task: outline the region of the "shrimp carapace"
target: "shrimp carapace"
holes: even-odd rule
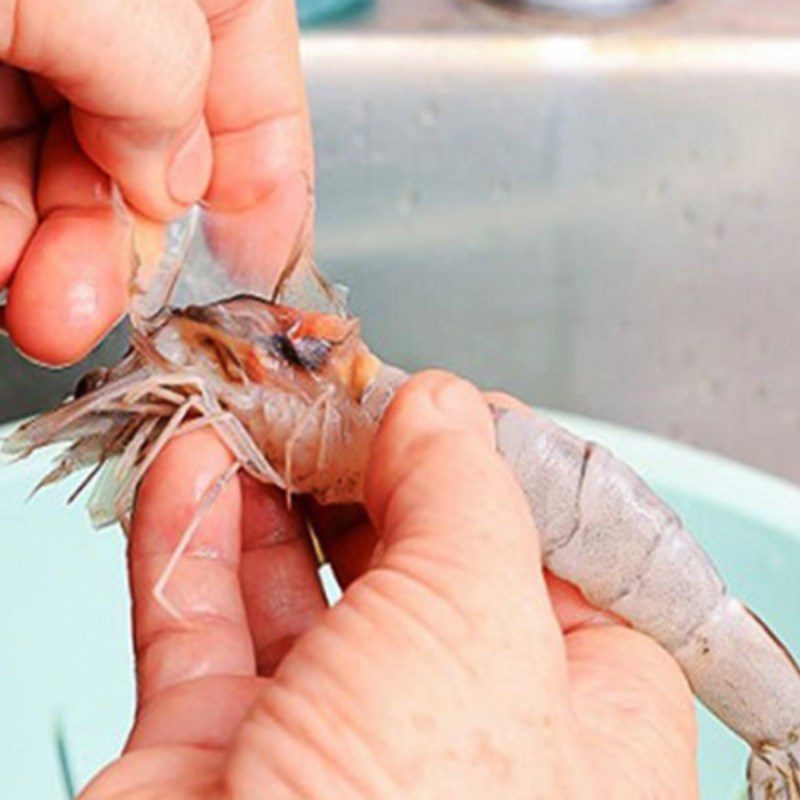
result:
[[[259,384],[265,384],[281,376],[284,380],[292,371],[294,379],[306,384],[310,382],[333,381],[355,401],[359,401],[379,372],[380,362],[368,350],[361,339],[359,320],[314,312],[304,312],[250,296],[240,296],[209,306],[191,306],[175,310],[166,323],[177,328],[187,346],[208,351],[229,379],[247,380]]]

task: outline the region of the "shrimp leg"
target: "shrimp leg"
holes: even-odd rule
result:
[[[234,462],[205,490],[195,511],[189,523],[182,533],[178,544],[172,553],[167,563],[153,587],[152,596],[161,607],[176,619],[183,620],[182,616],[178,610],[166,596],[165,589],[180,559],[186,551],[203,519],[223,490],[238,472],[241,466],[238,462]]]
[[[506,458],[523,490],[540,535],[544,563],[553,573],[578,586],[592,605],[614,612],[659,642],[678,661],[698,698],[753,748],[748,767],[751,800],[798,800],[800,796],[800,671],[791,656],[760,620],[731,595],[710,561],[685,528],[676,513],[655,496],[641,478],[602,447],[579,439],[539,416],[494,408],[498,450]]]
[[[283,477],[270,463],[263,453],[262,454],[238,418],[225,412],[215,397],[204,388],[202,394],[204,414],[208,415],[211,424],[218,433],[227,446],[240,462],[241,466],[255,478],[264,483],[274,485],[281,489],[285,488]]]
[[[153,430],[156,420],[151,419],[144,422],[115,468],[115,477],[122,480],[113,502],[115,514],[127,536],[129,532],[134,496],[140,481],[146,471],[176,433],[189,411],[199,406],[197,396],[191,395],[181,405],[173,409],[173,413],[153,442],[147,444],[141,463],[135,464],[143,449],[143,445],[149,438]]]
[[[293,459],[294,449],[310,420],[320,407],[324,408],[323,419],[327,414],[332,392],[328,390],[322,392],[303,412],[285,443],[284,466],[284,478],[287,508],[291,508]],[[323,425],[321,429],[320,439],[323,443],[326,433]],[[317,462],[319,465],[319,454],[323,444],[319,444],[317,451]]]

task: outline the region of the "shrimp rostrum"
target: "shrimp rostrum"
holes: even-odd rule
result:
[[[44,485],[88,466],[96,483],[89,503],[93,522],[99,526],[118,520],[127,528],[136,489],[145,471],[172,437],[203,426],[214,427],[234,455],[234,464],[208,491],[154,591],[165,608],[178,615],[168,600],[168,577],[207,508],[238,469],[290,493],[310,494],[323,503],[360,502],[370,446],[386,406],[407,375],[377,359],[362,341],[357,320],[293,309],[250,296],[238,296],[218,303],[170,310],[134,329],[131,352],[115,367],[87,374],[63,406],[22,425],[4,444],[4,450],[20,457],[55,441],[68,443],[55,467],[42,481]],[[580,439],[540,416],[496,408],[494,412],[498,449],[511,466],[523,490],[540,535],[544,564],[555,574],[576,585],[593,605],[613,612],[658,641],[678,661],[698,698],[752,747],[748,770],[750,797],[759,800],[800,800],[800,670],[784,646],[752,612],[730,595],[715,568],[676,515],[632,471],[601,446]]]

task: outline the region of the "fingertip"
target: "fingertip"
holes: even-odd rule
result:
[[[480,438],[487,443],[493,444],[494,436],[490,413],[481,393],[469,382],[442,370],[433,369],[424,371],[414,376],[401,387],[391,405],[383,424],[383,428],[403,428],[405,436],[428,433],[433,428],[459,428]]]
[[[127,201],[145,215],[165,222],[178,216],[204,193],[211,171],[211,143],[204,116],[213,47],[206,17],[200,4],[194,0],[174,0],[168,3],[118,2],[111,14],[105,4],[89,4],[83,14],[67,15],[62,25],[50,25],[38,35],[29,29],[26,41],[38,43],[38,49],[27,60],[47,59],[46,70],[54,86],[70,101],[72,125],[83,152],[119,185]],[[85,40],[88,33],[94,37],[89,48]]]
[[[443,489],[454,480],[465,459],[478,462],[482,454],[494,455],[494,431],[489,410],[479,391],[468,382],[443,371],[429,370],[413,377],[401,388],[386,412],[372,451],[366,478],[366,503],[373,521],[380,527],[387,503],[395,495],[394,488],[405,480],[409,473],[420,467],[433,471],[439,476],[429,488]]]
[[[471,384],[446,373],[433,371],[416,376],[398,393],[376,438],[367,472],[365,502],[381,541],[374,560],[377,575],[401,574],[416,579],[455,608],[494,645],[501,641],[503,647],[529,647],[531,642],[551,654],[542,660],[542,669],[559,680],[559,633],[542,578],[538,536],[523,494],[508,466],[496,451],[492,418],[482,394]]]
[[[85,356],[120,318],[125,310],[128,298],[128,273],[130,262],[130,232],[117,220],[112,211],[97,213],[55,213],[42,222],[26,250],[12,280],[9,290],[6,319],[8,330],[16,346],[29,357],[42,363],[55,366],[70,364]]]
[[[212,169],[212,145],[210,133],[202,116],[190,133],[171,157],[166,171],[166,185],[171,199],[180,206],[187,206],[201,198],[205,192],[211,179]]]
[[[161,221],[169,221],[186,212],[190,205],[202,198],[211,179],[212,165],[212,147],[210,135],[204,119],[194,120],[180,132],[145,136],[138,140],[131,135],[130,126],[125,120],[114,120],[73,109],[72,121],[76,137],[82,149],[96,165],[113,178],[129,204],[147,217]]]
[[[553,610],[563,632],[569,634],[584,628],[613,625],[627,626],[626,622],[612,613],[599,610],[589,603],[578,588],[545,569],[544,577]]]

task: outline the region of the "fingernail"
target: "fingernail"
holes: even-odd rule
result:
[[[205,191],[210,180],[212,152],[210,136],[204,120],[201,119],[189,137],[174,155],[169,165],[167,173],[167,185],[169,193],[174,201],[181,204],[189,204],[199,199]]]

